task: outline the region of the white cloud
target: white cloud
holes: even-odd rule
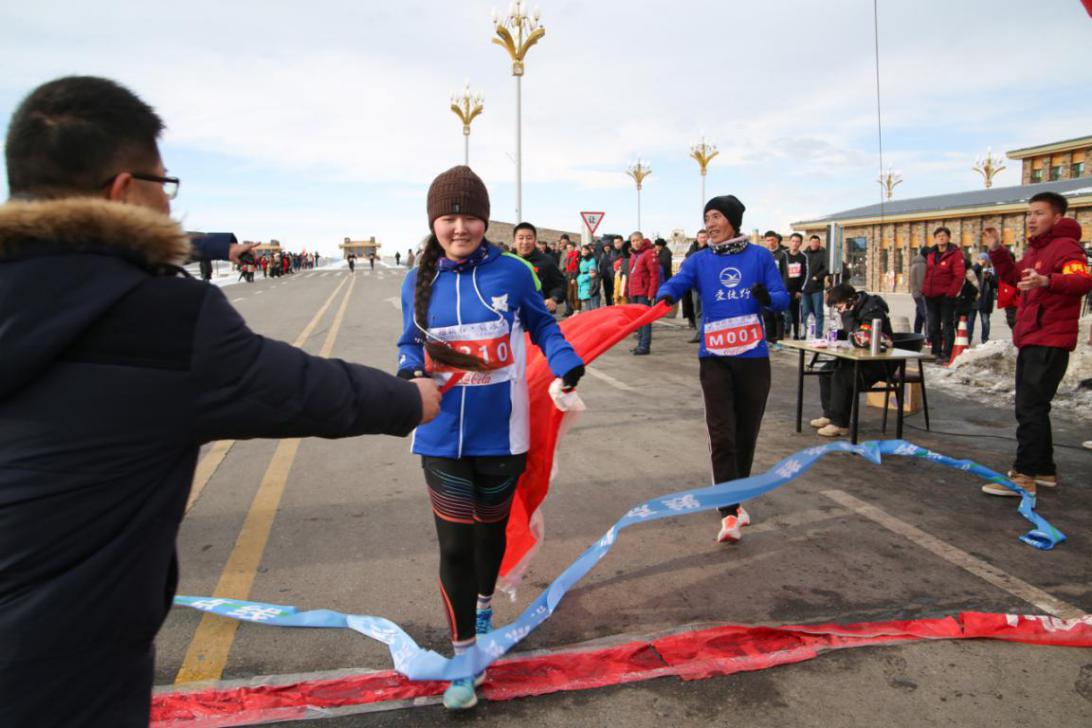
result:
[[[503,51],[490,43],[489,2],[345,3],[317,0],[304,5],[284,2],[194,2],[168,7],[128,1],[106,5],[48,2],[0,11],[0,116],[6,117],[21,94],[48,77],[74,72],[115,76],[153,103],[168,121],[169,166],[186,170],[183,204],[189,216],[235,227],[249,237],[323,237],[327,247],[356,230],[393,241],[416,240],[423,228],[424,191],[434,174],[462,159],[462,134],[446,100],[467,79],[486,95],[485,112],[473,125],[470,159],[491,187],[495,217],[512,218],[515,84]],[[655,169],[642,200],[645,229],[696,228],[698,176],[687,150],[703,131],[722,151],[710,169],[708,193],[732,190],[747,201],[749,225],[786,228],[790,221],[869,203],[878,198],[871,7],[855,1],[712,4],[699,0],[635,3],[540,0],[548,35],[530,52],[523,85],[524,211],[546,225],[576,227],[578,209],[607,208],[604,231],[635,226],[633,184],[622,171],[639,154]],[[972,159],[991,143],[996,151],[1084,133],[1092,104],[1076,91],[1074,69],[1088,67],[1087,21],[1078,2],[1058,4],[1049,52],[1023,39],[1045,10],[1019,1],[881,3],[880,31],[886,161],[904,172],[900,197],[975,188]],[[1019,181],[1012,168],[998,183]]]

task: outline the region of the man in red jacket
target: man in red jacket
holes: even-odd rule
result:
[[[631,243],[630,266],[627,294],[630,302],[650,305],[660,284],[660,267],[652,243],[639,231],[631,234],[630,239]],[[646,325],[637,330],[638,345],[631,351],[635,355],[646,355],[650,353],[651,335],[651,325]]]
[[[1070,352],[1076,348],[1082,297],[1092,290],[1092,282],[1085,254],[1078,242],[1082,231],[1075,220],[1064,217],[1068,204],[1064,197],[1054,192],[1042,192],[1030,198],[1027,219],[1029,238],[1027,251],[1019,263],[1015,262],[1010,252],[994,240],[989,253],[999,280],[1020,290],[1013,340],[1019,351],[1017,362],[1015,408],[1017,423],[1017,455],[1009,477],[1017,485],[1034,495],[1037,484],[1054,488],[1057,484],[1049,415],[1052,399],[1066,370]],[[999,484],[989,484],[982,489],[990,495],[1011,496],[1019,494]]]
[[[934,231],[933,238],[936,246],[926,255],[927,266],[922,288],[922,295],[926,302],[930,341],[933,353],[942,364],[948,362],[955,339],[954,318],[958,295],[964,281],[965,267],[963,253],[955,246],[950,244],[951,234],[947,227],[939,227]]]

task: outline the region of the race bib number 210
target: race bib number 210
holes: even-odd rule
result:
[[[430,329],[430,333],[446,341],[448,345],[460,352],[476,357],[485,364],[486,370],[481,372],[467,372],[456,386],[473,386],[493,384],[511,379],[514,373],[515,358],[511,348],[510,332],[507,323],[502,320]],[[446,374],[459,370],[432,360],[426,351],[426,365],[429,371],[438,374]]]

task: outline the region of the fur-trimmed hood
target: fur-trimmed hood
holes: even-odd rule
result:
[[[73,198],[61,200],[12,201],[0,206],[0,403],[48,372],[53,363],[126,294],[155,274],[160,266],[185,262],[190,250],[189,240],[177,224],[165,216],[140,207],[90,198]]]
[[[78,197],[53,200],[11,201],[0,206],[0,262],[14,258],[31,257],[48,249],[48,254],[90,252],[100,253],[116,251],[124,257],[139,260],[152,267],[168,264],[181,265],[190,255],[190,241],[178,224],[166,216],[144,207],[88,197]]]

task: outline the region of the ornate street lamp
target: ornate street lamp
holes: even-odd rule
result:
[[[637,230],[641,229],[641,193],[643,181],[653,172],[649,165],[645,164],[638,158],[637,162],[626,169],[626,174],[630,176],[636,183],[637,197]]]
[[[983,177],[986,190],[992,187],[994,177],[1006,168],[1003,163],[1003,158],[999,157],[995,159],[992,154],[992,149],[988,148],[986,158],[978,157],[972,169],[977,172]]]
[[[703,133],[700,144],[692,145],[690,151],[690,156],[698,162],[702,179],[701,182],[701,205],[704,206],[707,200],[706,195],[705,181],[708,164],[720,153],[715,145],[706,143],[705,138]]]
[[[886,199],[891,199],[893,196],[894,187],[903,182],[901,174],[888,168],[887,172],[879,176],[877,180],[879,184],[883,187],[886,193]]]
[[[527,15],[523,0],[515,0],[510,6],[507,14],[502,20],[493,10],[493,22],[496,35],[492,42],[504,48],[508,53],[512,61],[512,73],[516,80],[516,222],[522,221],[522,154],[521,131],[521,81],[525,68],[525,58],[529,49],[545,35],[545,28],[540,25],[539,20],[541,14],[537,6],[531,15]]]
[[[464,164],[469,165],[469,139],[472,121],[483,111],[483,94],[472,94],[468,80],[461,94],[451,94],[451,109],[463,124],[464,144]]]

